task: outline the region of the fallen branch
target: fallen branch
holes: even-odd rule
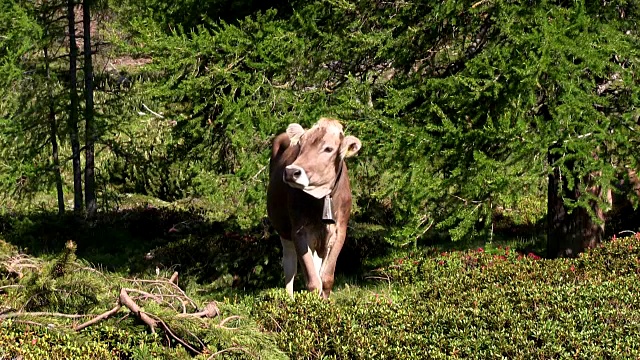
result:
[[[78,269],[87,271],[92,272],[101,276],[106,279],[108,279],[108,278],[105,274],[98,270],[90,267],[82,266],[77,266]]]
[[[148,111],[152,114],[159,118],[164,119],[164,116],[152,110],[146,105],[143,102],[142,106]]]
[[[31,316],[38,317],[38,316],[45,317],[59,317],[72,319],[76,319],[81,318],[88,317],[91,315],[77,314],[66,314],[62,313],[44,312],[13,312],[0,315],[0,320],[19,317],[27,317]]]
[[[123,306],[127,307],[136,317],[142,321],[151,328],[151,332],[155,334],[155,327],[157,326],[157,322],[147,314],[143,311],[141,309],[133,300],[127,293],[124,288],[120,290],[119,303]]]
[[[75,326],[74,329],[75,331],[79,331],[98,322],[108,318],[112,316],[117,313],[120,309],[121,305],[118,300],[117,305],[112,309],[86,322],[82,324]]]
[[[0,264],[6,269],[9,274],[13,274],[20,278],[24,276],[22,270],[27,269],[36,269],[41,266],[39,262],[33,259],[27,257],[23,255],[17,255],[2,261]]]

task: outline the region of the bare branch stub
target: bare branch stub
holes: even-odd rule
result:
[[[179,274],[177,271],[173,273],[169,280],[169,282],[174,284],[177,285],[178,285],[178,278]]]
[[[214,302],[209,302],[202,311],[194,313],[185,313],[177,315],[176,317],[181,318],[192,317],[196,317],[203,318],[201,317],[211,318],[215,317],[219,315],[220,315],[220,311],[216,303]]]

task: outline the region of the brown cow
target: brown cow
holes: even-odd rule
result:
[[[290,124],[285,132],[274,139],[270,164],[270,178],[267,201],[268,215],[274,227],[280,236],[283,248],[283,265],[285,276],[285,286],[288,293],[293,297],[293,283],[299,261],[303,270],[308,290],[318,292],[321,297],[328,298],[333,285],[336,261],[344,243],[352,202],[352,198],[347,168],[344,159],[356,154],[361,146],[360,140],[353,136],[344,136],[342,125],[335,119],[321,118],[312,128],[305,130],[298,124]]]

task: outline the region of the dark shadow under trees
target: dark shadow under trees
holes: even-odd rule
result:
[[[67,211],[62,217],[53,212],[39,212],[28,214],[5,214],[0,217],[0,236],[26,253],[37,256],[57,254],[64,248],[66,241],[73,240],[77,245],[77,257],[94,265],[129,276],[153,275],[157,269],[161,271],[178,271],[183,279],[192,279],[210,289],[234,289],[255,290],[282,286],[281,247],[279,239],[266,220],[251,229],[241,230],[233,219],[222,222],[208,221],[200,212],[190,209],[162,208],[150,206],[143,206],[126,210],[99,212],[90,222]],[[355,225],[339,259],[337,273],[351,277],[361,277],[367,270],[363,261],[371,256],[384,256],[391,248],[384,240],[378,231],[370,231],[364,226]]]

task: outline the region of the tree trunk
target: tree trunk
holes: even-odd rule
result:
[[[93,77],[91,42],[91,29],[90,0],[83,0],[84,57],[85,103],[85,200],[87,215],[90,218],[94,216],[97,209],[96,197],[95,180],[94,145],[96,133],[94,118]]]
[[[59,154],[57,139],[57,123],[54,105],[53,91],[51,86],[50,63],[48,52],[48,49],[45,45],[44,50],[44,57],[48,91],[49,111],[48,116],[49,120],[51,143],[52,148],[53,168],[57,194],[58,214],[63,216],[65,210],[63,186],[60,167]]]
[[[547,248],[547,257],[551,258],[560,257],[574,257],[586,249],[597,246],[602,240],[604,232],[604,213],[595,201],[590,203],[591,208],[602,224],[598,224],[592,217],[587,210],[581,207],[576,208],[569,212],[564,202],[565,199],[577,201],[581,194],[579,189],[586,184],[586,190],[599,197],[603,196],[601,188],[593,184],[593,179],[599,174],[591,174],[581,181],[576,180],[573,189],[569,189],[566,180],[562,175],[559,168],[555,167],[548,177]],[[552,167],[557,158],[548,151],[548,162]],[[570,169],[572,164],[568,164]]]
[[[67,13],[69,37],[69,80],[70,102],[68,121],[68,128],[72,151],[73,176],[74,188],[74,212],[77,214],[82,212],[83,205],[82,182],[82,174],[80,156],[80,149],[78,125],[78,108],[79,100],[77,90],[77,61],[78,51],[76,42],[75,27],[75,2],[72,0],[68,0],[67,7]]]

